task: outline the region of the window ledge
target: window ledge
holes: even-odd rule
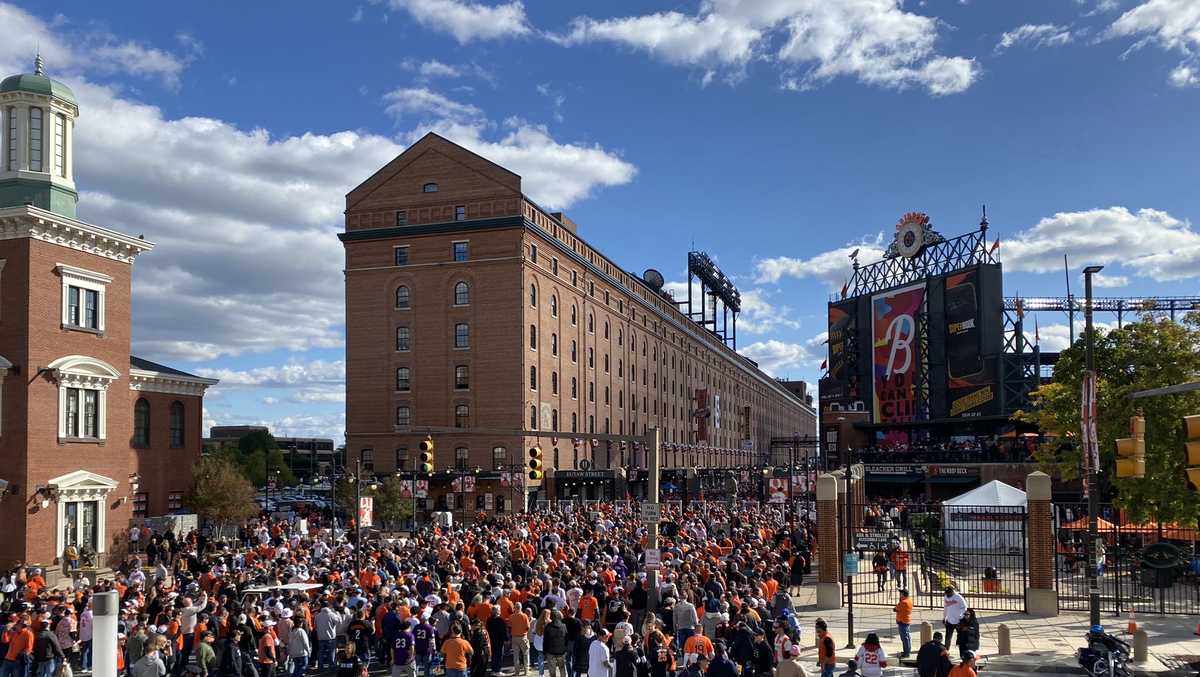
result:
[[[93,444],[101,446],[105,446],[106,440],[102,438],[92,438],[70,437],[66,437],[60,436],[58,439],[59,444],[62,445],[70,443],[87,444]]]
[[[399,311],[407,311],[411,310],[411,306],[407,307],[394,307],[394,310]]]
[[[471,304],[467,303],[468,304],[451,304],[450,308],[469,308]]]
[[[471,347],[468,346],[464,347],[457,347],[453,348],[453,350],[460,351],[465,351],[471,349],[469,348]]]
[[[65,331],[72,331],[93,334],[102,337],[106,336],[104,330],[97,329],[64,323],[60,327]]]

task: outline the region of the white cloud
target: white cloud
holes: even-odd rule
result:
[[[1169,75],[1169,83],[1178,87],[1199,85],[1200,79],[1197,75],[1200,67],[1200,4],[1194,0],[1147,0],[1119,16],[1108,29],[1104,37],[1138,37],[1131,51],[1153,42],[1168,50],[1177,50],[1186,57]]]
[[[838,290],[850,277],[853,270],[850,254],[858,250],[857,259],[861,265],[866,265],[882,259],[884,252],[882,232],[872,242],[864,241],[821,253],[807,259],[801,259],[785,256],[774,257],[760,260],[756,263],[757,283],[775,283],[784,277],[792,277],[801,279],[810,278],[822,281],[831,289]]]
[[[441,77],[446,78],[454,78],[461,77],[462,73],[460,69],[434,59],[423,63],[418,68],[418,73],[423,77],[429,79],[437,78]]]
[[[751,58],[753,45],[762,37],[761,31],[729,20],[717,14],[702,16],[690,16],[672,11],[640,16],[601,20],[582,17],[574,20],[569,33],[559,39],[564,44],[604,41],[617,43],[644,50],[670,64],[693,65],[709,63],[742,64]]]
[[[94,61],[89,66],[99,72],[123,72],[137,76],[160,79],[166,86],[174,88],[180,85],[180,76],[185,66],[185,62],[175,55],[160,49],[149,47],[130,41],[123,43],[97,46],[89,51]]]
[[[1200,68],[1181,63],[1175,68],[1171,72],[1169,76],[1169,83],[1173,86],[1181,88],[1200,85]]]
[[[364,11],[362,6],[358,6],[355,11],[352,15],[350,19],[351,22],[355,23],[362,22],[364,15]]]
[[[470,104],[463,104],[425,88],[401,88],[384,96],[389,103],[388,111],[396,115],[420,118],[421,124],[405,136],[413,142],[429,131],[433,131],[521,175],[523,189],[546,208],[564,208],[589,196],[595,188],[626,184],[634,178],[636,167],[598,144],[562,143],[553,138],[545,126],[531,123],[519,118],[509,118],[498,124],[486,118],[481,110]],[[497,128],[503,129],[503,136],[495,139],[488,133]]]
[[[463,0],[389,0],[391,9],[405,10],[420,23],[430,28],[451,34],[461,45],[476,40],[488,40],[527,35],[532,32],[522,2],[516,0],[496,5],[489,5]]]
[[[796,343],[774,340],[755,342],[740,348],[738,352],[755,361],[764,372],[777,377],[785,376],[791,371],[809,371],[817,369],[824,358],[824,344],[827,334],[823,332],[802,343]]]
[[[345,381],[345,363],[341,360],[329,361],[315,360],[307,363],[293,362],[284,365],[259,367],[246,370],[203,368],[195,370],[198,375],[219,379],[223,387],[259,387],[282,388],[317,385],[342,385]]]
[[[537,85],[536,90],[539,94],[548,99],[553,105],[553,113],[555,120],[561,123],[564,119],[562,109],[566,101],[566,97],[562,92],[554,90],[549,83],[542,83]]]
[[[1027,315],[1025,321],[1025,331],[1026,339],[1031,345],[1037,342],[1043,352],[1060,352],[1070,346],[1070,338],[1069,325],[1064,322],[1057,322],[1035,326],[1034,319]],[[1118,327],[1116,321],[1099,321],[1094,318],[1093,324],[1098,337]],[[1075,322],[1075,340],[1084,336],[1086,324],[1081,318]],[[1127,315],[1125,321],[1128,322],[1136,320],[1131,315]]]
[[[577,17],[566,34],[552,38],[564,44],[611,42],[646,51],[667,63],[705,68],[704,83],[710,82],[717,68],[739,72],[748,62],[759,58],[781,66],[785,89],[809,89],[837,77],[852,77],[869,84],[897,89],[920,85],[936,96],[964,91],[979,77],[980,69],[972,59],[940,56],[934,48],[940,26],[936,19],[903,10],[902,0],[767,0],[751,3],[734,0],[707,0],[695,16],[674,11],[606,19]]]
[[[1068,27],[1051,24],[1025,24],[1013,30],[1003,33],[1000,40],[995,49],[995,53],[1000,53],[1015,45],[1026,44],[1034,48],[1049,46],[1061,46],[1069,43],[1073,40],[1074,36]]]
[[[1121,275],[1107,275],[1100,273],[1093,275],[1093,285],[1098,288],[1117,288],[1129,285],[1129,277]]]
[[[1144,208],[1134,212],[1124,207],[1110,207],[1077,212],[1062,212],[1042,219],[1031,228],[1004,242],[999,250],[1009,271],[1054,272],[1061,270],[1063,254],[1067,254],[1079,265],[1119,263],[1139,275],[1162,281],[1191,278],[1200,275],[1200,234],[1193,231],[1189,222],[1181,220],[1164,211]]]
[[[788,306],[777,306],[769,300],[769,291],[759,288],[752,288],[743,292],[741,296],[741,305],[742,311],[738,320],[738,330],[755,334],[763,334],[784,328],[797,329],[801,326],[798,321],[788,318],[792,311]]]

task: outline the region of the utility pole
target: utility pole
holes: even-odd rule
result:
[[[1095,265],[1084,268],[1085,282],[1085,328],[1086,358],[1085,391],[1090,387],[1091,402],[1084,403],[1088,420],[1084,434],[1084,448],[1088,458],[1087,488],[1088,492],[1088,533],[1087,550],[1088,564],[1087,579],[1089,590],[1089,625],[1100,625],[1100,596],[1097,551],[1099,499],[1099,456],[1094,437],[1096,422],[1095,400],[1098,386],[1095,368],[1092,289],[1093,276],[1104,268]]]

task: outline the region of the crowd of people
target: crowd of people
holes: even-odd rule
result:
[[[484,677],[505,671],[554,677],[664,677],[681,673],[719,677],[804,674],[799,662],[800,634],[790,596],[811,571],[813,528],[804,517],[790,525],[781,506],[741,509],[735,516],[724,506],[665,514],[679,529],[662,543],[658,589],[651,591],[645,565],[646,529],[633,510],[602,503],[593,510],[483,516],[467,527],[426,529],[396,538],[367,540],[356,548],[353,530],[343,532],[315,517],[286,521],[258,520],[241,528],[236,537],[218,538],[202,531],[143,536],[142,553],[131,555],[110,579],[90,585],[83,579],[48,587],[42,571],[17,566],[3,578],[2,677],[55,677],[67,671],[86,675],[93,668],[92,595],[112,590],[120,599],[117,666],[121,676],[301,677],[312,671],[355,677],[386,666],[395,677]]]

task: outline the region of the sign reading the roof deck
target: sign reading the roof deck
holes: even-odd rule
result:
[[[872,297],[873,368],[874,374],[873,410],[875,423],[892,423],[913,421],[916,414],[916,395],[914,380],[918,370],[918,360],[922,359],[917,338],[917,321],[923,313],[925,298],[925,284],[918,284],[881,293]]]

